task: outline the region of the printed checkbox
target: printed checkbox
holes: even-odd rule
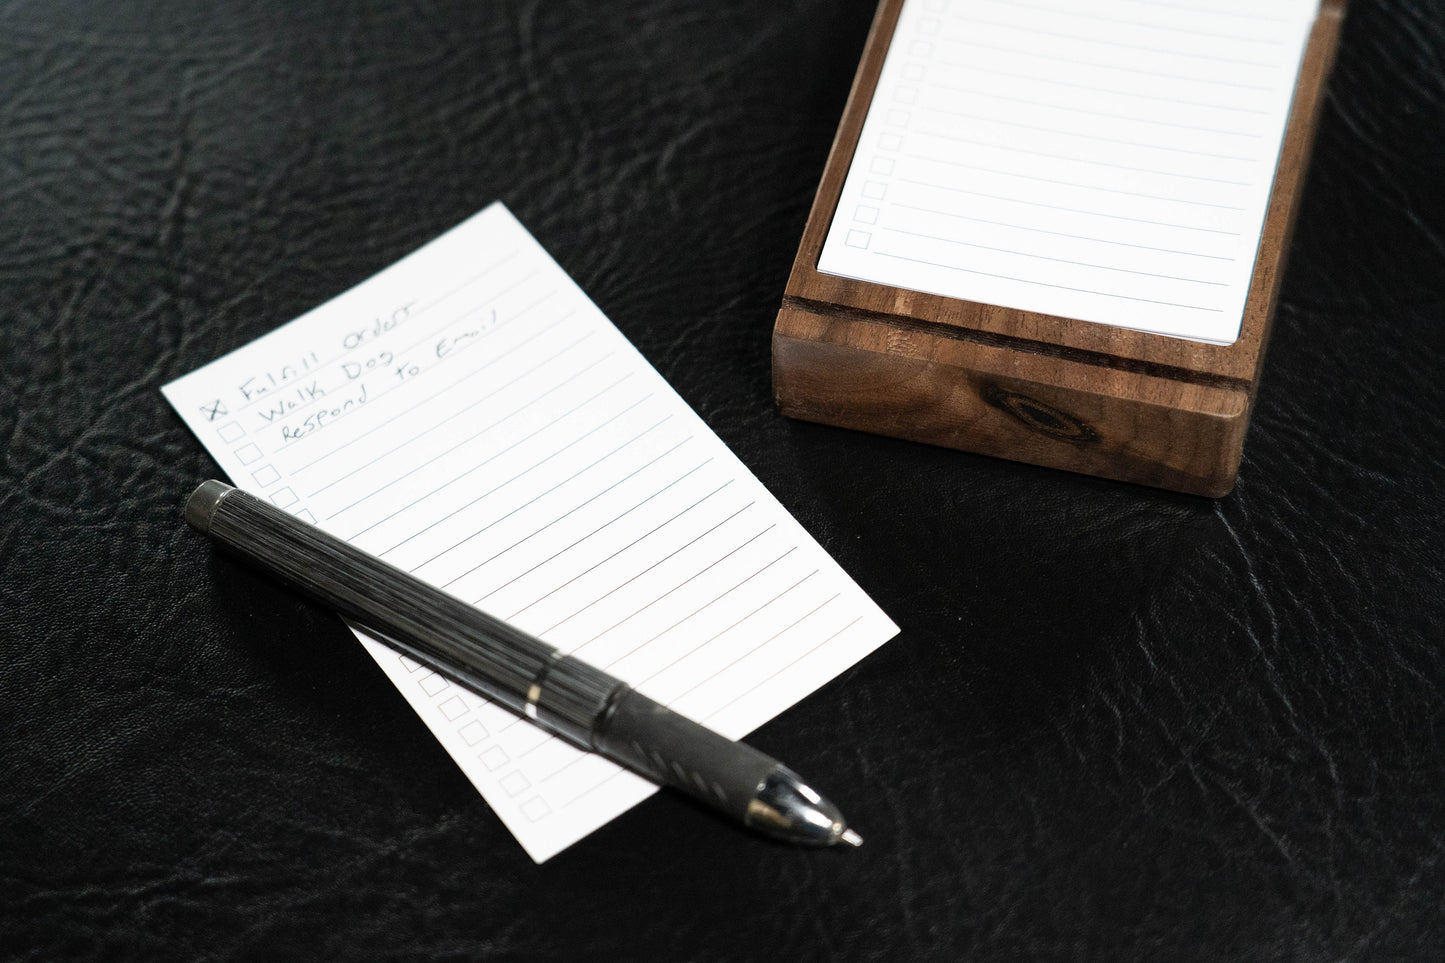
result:
[[[488,731],[480,722],[473,720],[460,729],[459,733],[468,746],[474,746],[483,740],[489,735]]]
[[[850,230],[846,237],[846,245],[852,247],[862,249],[867,249],[871,240],[871,233],[857,230]]]
[[[237,422],[231,422],[221,426],[218,430],[218,434],[222,442],[232,443],[245,436],[245,429]]]
[[[934,17],[925,17],[920,20],[918,30],[919,34],[930,35],[937,35],[941,28],[941,19]]]
[[[534,797],[522,804],[521,811],[530,822],[537,822],[549,815],[551,811],[550,806],[540,797]]]
[[[435,696],[449,686],[448,681],[443,677],[433,672],[423,677],[420,682],[421,688],[430,696]]]
[[[867,205],[859,205],[856,209],[854,219],[855,222],[871,225],[876,224],[879,214],[879,209],[875,207]]]
[[[252,473],[253,477],[258,485],[263,487],[271,485],[280,480],[280,474],[272,465],[267,465]]]
[[[918,89],[914,87],[904,87],[896,88],[894,98],[896,102],[909,105],[915,104],[918,99]]]
[[[911,46],[910,51],[913,56],[923,60],[931,57],[934,48],[932,43],[927,41],[915,41]]]
[[[494,771],[508,763],[509,758],[506,752],[499,747],[494,746],[478,755],[479,760],[487,770]]]
[[[878,157],[872,161],[870,168],[871,172],[882,175],[890,175],[894,172],[895,166],[895,162],[892,158]]]
[[[883,133],[879,139],[879,145],[881,149],[892,151],[900,150],[902,145],[902,137],[895,133]]]
[[[911,119],[911,113],[905,110],[893,109],[888,112],[886,116],[886,122],[889,126],[900,127],[906,127]]]
[[[279,507],[284,509],[298,502],[299,498],[294,493],[291,488],[287,487],[279,490],[270,495],[270,500]]]
[[[875,181],[866,181],[861,192],[863,197],[874,200],[882,200],[886,197],[887,187],[886,183]]]
[[[308,510],[303,508],[293,512],[294,516],[313,525],[317,524],[316,517]]]
[[[414,673],[421,668],[421,664],[404,655],[398,655],[399,660],[409,673]]]
[[[444,717],[449,721],[454,721],[469,711],[469,708],[464,700],[458,696],[453,696],[438,706]]]
[[[516,796],[530,787],[530,782],[522,773],[514,771],[502,778],[498,783],[509,796]]]
[[[252,443],[244,446],[235,451],[236,458],[244,465],[248,465],[260,460],[263,456],[261,449],[256,444]]]
[[[905,79],[916,82],[924,80],[925,70],[924,66],[920,64],[911,63],[906,65],[903,70],[903,75]]]

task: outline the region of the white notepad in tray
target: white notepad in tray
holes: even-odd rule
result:
[[[1209,342],[1230,344],[1237,339],[1297,75],[1319,0],[1092,0],[906,0],[817,267],[827,273],[955,298]]]
[[[729,737],[740,738],[847,668],[898,630],[674,392],[502,205],[495,204],[398,263],[302,317],[169,385],[163,392],[234,483],[597,666]],[[656,787],[596,756],[585,754],[362,635],[369,652],[536,861],[542,861],[648,796]]]

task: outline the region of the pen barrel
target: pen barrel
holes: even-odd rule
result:
[[[194,491],[186,506],[186,521],[234,553],[335,609],[355,626],[572,743],[600,754],[660,784],[669,785],[761,831],[794,842],[829,845],[846,836],[841,814],[790,771],[768,755],[729,739],[661,705],[603,671],[564,654],[536,638],[247,493],[210,480]]]
[[[247,493],[218,482],[205,482],[191,497],[186,509],[187,520],[232,552],[278,574],[286,582],[334,608],[353,624],[401,651],[519,713],[543,720],[528,710],[528,688],[555,668],[560,656],[553,647]],[[586,712],[585,699],[604,683],[590,678],[558,689],[558,695],[548,703],[548,728],[562,729],[558,722],[569,723],[561,733],[576,741],[577,717]],[[562,672],[557,678],[571,681],[578,673]],[[605,700],[605,695],[591,709],[594,718]]]

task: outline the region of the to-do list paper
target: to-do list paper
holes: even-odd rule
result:
[[[898,630],[687,406],[502,205],[495,204],[398,263],[289,324],[166,386],[163,392],[235,484],[633,684],[644,693],[732,738],[742,737],[885,642]],[[544,860],[649,795],[656,787],[598,757],[583,753],[359,633],[369,652],[536,861]]]
[[[1237,339],[1304,45],[1318,11],[1318,0],[1093,0],[907,0],[903,7],[818,266],[822,272],[945,296],[1208,342],[1231,343]]]

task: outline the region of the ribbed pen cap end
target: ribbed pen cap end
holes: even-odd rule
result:
[[[193,492],[186,503],[184,515],[187,523],[202,533],[209,533],[212,518],[215,510],[223,498],[233,490],[232,486],[213,479],[204,482]]]

